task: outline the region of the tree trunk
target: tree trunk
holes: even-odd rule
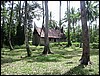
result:
[[[50,11],[50,25],[52,28],[51,18],[52,16]]]
[[[88,65],[88,63],[90,60],[90,53],[89,40],[89,35],[88,31],[87,20],[85,6],[85,1],[80,1],[81,15],[82,29],[83,43],[83,50],[81,60],[80,58],[81,64],[86,65]]]
[[[25,20],[24,24],[25,22],[24,27],[25,37],[25,41],[27,53],[28,58],[30,55],[31,57],[31,53],[28,42],[28,35],[27,22],[27,1],[25,1]]]
[[[18,11],[19,9],[19,15],[17,28],[16,39],[17,46],[18,44],[19,46],[21,42],[20,41],[20,36],[21,38],[20,33],[19,35],[21,28],[20,30],[21,24],[21,14],[20,16],[21,12],[20,14],[21,6],[21,2],[22,1],[18,2],[19,6],[18,9],[19,7]]]
[[[73,27],[73,39],[75,42],[75,33],[74,22],[75,22],[73,18],[73,23],[72,21]]]
[[[3,33],[4,29],[3,31],[5,25],[4,16],[3,14],[3,19],[2,18],[3,22],[1,28],[1,48],[3,48],[4,38],[4,31]],[[2,2],[3,6],[3,13],[5,12],[4,7],[5,7],[4,2],[5,1]]]
[[[60,0],[59,12],[59,29],[61,32],[61,2]],[[58,44],[60,44],[60,37],[58,40]]]
[[[19,24],[21,27],[21,11],[20,13],[21,9],[21,2],[20,0],[19,9]]]
[[[49,46],[49,42],[48,33],[48,1],[45,1],[45,16],[46,14],[45,23],[45,32],[44,30],[45,34],[45,39],[44,40],[45,44],[44,47],[44,51],[41,53],[46,55],[50,53],[51,53]]]
[[[61,0],[60,2],[59,13],[59,25],[61,31]]]
[[[12,20],[13,8],[13,0],[12,2],[12,6],[10,18],[9,27],[8,35],[8,39],[10,50],[13,50],[13,48],[11,40],[11,32]]]
[[[73,23],[73,36],[75,32],[74,26],[74,19],[72,25]]]
[[[68,1],[67,1],[67,11],[68,11],[68,45],[67,45],[68,47],[71,46],[72,44],[71,44],[71,40],[70,40],[70,0],[68,5]],[[69,5],[69,6],[68,6]]]
[[[42,5],[43,13],[43,19],[42,26],[41,30],[40,35],[41,36],[42,31],[44,27],[44,1],[42,1]],[[40,43],[40,39],[39,37],[39,41]]]

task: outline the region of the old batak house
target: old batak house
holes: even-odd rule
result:
[[[62,27],[61,31],[58,29],[48,28],[48,34],[49,42],[62,42],[66,41],[66,37],[64,33],[63,29]],[[34,28],[33,35],[32,44],[37,46],[37,45],[41,44],[39,45],[44,45],[44,37],[45,35],[44,30],[44,26],[43,29],[36,26],[35,22],[34,24]],[[42,29],[42,30],[41,31],[41,29]]]

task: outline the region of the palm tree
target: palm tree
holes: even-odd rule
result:
[[[50,26],[52,26],[51,22],[52,16],[52,12],[50,12]]]
[[[68,16],[67,14],[68,20],[68,46],[67,44],[68,47],[72,45],[71,43],[70,36],[70,20],[71,22],[70,17],[70,0],[68,5],[68,0],[67,2],[67,6]]]
[[[8,39],[10,50],[13,50],[13,48],[11,40],[11,32],[12,20],[13,10],[13,6],[14,2],[12,0],[12,5],[10,18],[9,27]]]
[[[92,22],[96,21],[99,15],[99,10],[98,5],[99,7],[98,1],[86,1],[87,13],[87,21],[89,22],[89,26],[87,27],[89,27],[90,35],[90,43],[92,38],[92,36],[91,38],[92,32],[90,26],[91,28],[90,24],[91,26]]]
[[[59,25],[61,31],[61,2],[60,0],[59,12]]]
[[[2,8],[0,9],[2,9],[1,12],[1,19],[2,23],[1,26],[2,24],[1,29],[1,49],[3,47],[4,39],[4,32],[5,20],[5,16],[4,15],[5,11],[4,7],[5,9],[5,1],[1,1]]]
[[[51,28],[56,29],[57,25],[57,21],[51,19],[51,20],[48,21],[48,28]]]
[[[41,29],[40,35],[41,37],[41,33],[43,29],[44,25],[44,1],[42,1],[42,4],[43,16],[42,28]],[[40,39],[39,38],[39,40],[40,40]]]
[[[17,5],[15,10],[16,10],[16,19],[17,19],[16,23],[18,23],[17,28],[16,28],[16,44],[20,46],[21,45],[24,44],[24,41],[25,41],[25,36],[24,36],[24,29],[23,29],[23,25],[21,26],[22,23],[22,14],[21,11],[23,11],[21,7],[22,4],[21,4],[21,1],[20,2],[18,2],[18,6]],[[17,14],[17,13],[19,13]],[[24,2],[23,2],[24,3]],[[19,14],[19,15],[18,15]]]
[[[74,29],[75,24],[77,21],[77,16],[78,16],[76,12],[75,14],[75,8],[72,7],[71,9],[70,16],[71,21],[73,29],[73,35],[72,33],[73,37],[72,35],[72,41],[75,41],[75,27]]]
[[[93,21],[97,21],[96,20],[99,16],[99,5],[98,1],[86,1],[87,13],[87,19],[89,22],[89,28],[91,24]]]
[[[24,27],[25,39],[26,48],[27,52],[27,56],[31,56],[31,53],[28,42],[28,35],[27,22],[27,1],[25,1],[25,18]]]
[[[90,60],[90,51],[89,40],[89,36],[87,24],[86,9],[85,11],[86,7],[85,9],[85,1],[80,1],[81,15],[82,29],[83,43],[83,49],[82,56],[80,60],[81,64],[86,65],[88,65],[88,63]]]
[[[51,53],[49,46],[49,42],[48,33],[48,1],[45,1],[45,16],[46,14],[45,23],[45,31],[44,29],[45,34],[44,43],[45,41],[44,49],[45,50],[41,53],[46,55],[50,53]]]

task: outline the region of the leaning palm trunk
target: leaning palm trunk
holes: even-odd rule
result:
[[[13,8],[13,0],[12,2],[12,6],[10,18],[9,29],[8,35],[8,39],[10,50],[13,50],[13,48],[11,40],[11,32],[12,20]]]
[[[44,48],[43,54],[47,54],[46,55],[50,53],[51,53],[49,46],[49,42],[48,33],[48,1],[45,1],[45,16],[46,14],[45,23],[45,28],[44,33],[45,31],[45,36],[44,43],[45,41]]]
[[[88,63],[90,60],[90,53],[89,40],[89,36],[87,24],[87,20],[85,6],[85,1],[80,1],[81,15],[82,29],[83,43],[83,50],[81,60],[80,58],[81,64],[86,65],[88,65]]]
[[[28,44],[28,35],[27,22],[27,1],[25,1],[25,20],[24,24],[25,22],[24,27],[25,39],[26,48],[27,52],[27,56],[31,56],[31,52]]]

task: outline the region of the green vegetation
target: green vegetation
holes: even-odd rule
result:
[[[30,46],[31,51],[32,49],[32,53],[31,57],[26,57],[27,53],[25,49],[25,45],[21,45],[23,46],[16,46],[14,50],[12,51],[9,50],[11,49],[3,48],[2,47],[1,54],[1,75],[99,75],[99,49],[90,49],[90,56],[92,63],[92,65],[88,65],[84,68],[83,69],[80,65],[79,67],[79,59],[81,58],[82,52],[82,48],[74,47],[76,46],[66,47],[66,48],[62,46],[56,46],[50,47],[50,50],[55,53],[54,54],[44,55],[42,55],[42,52],[44,47],[42,46]]]
[[[59,24],[57,25],[58,22],[51,17],[55,16],[50,12],[50,16],[47,14],[49,14],[48,10],[48,1],[42,1],[42,8],[41,5],[36,1],[1,1],[1,75],[99,75],[99,26],[97,22],[98,22],[99,16],[99,1],[80,1],[80,8],[75,8],[70,6],[71,1],[67,1],[67,10],[65,10],[65,15],[63,19],[61,21],[61,2],[60,0],[59,13]],[[36,36],[32,35],[37,33],[33,33],[32,28],[34,27],[33,24],[34,19],[40,20],[43,15],[43,18],[42,29],[45,33],[44,42],[45,40],[45,46],[33,46],[32,44],[32,40],[37,39],[38,36],[34,37]],[[62,32],[62,34],[59,33],[59,36],[63,37],[63,31],[66,35],[66,42],[56,42],[55,38],[57,37],[54,37],[54,42],[50,43],[50,47],[49,48],[48,33],[48,28],[52,28]],[[80,22],[81,20],[81,24],[80,26]],[[40,35],[41,37],[41,32]],[[52,37],[54,36],[49,36]]]

